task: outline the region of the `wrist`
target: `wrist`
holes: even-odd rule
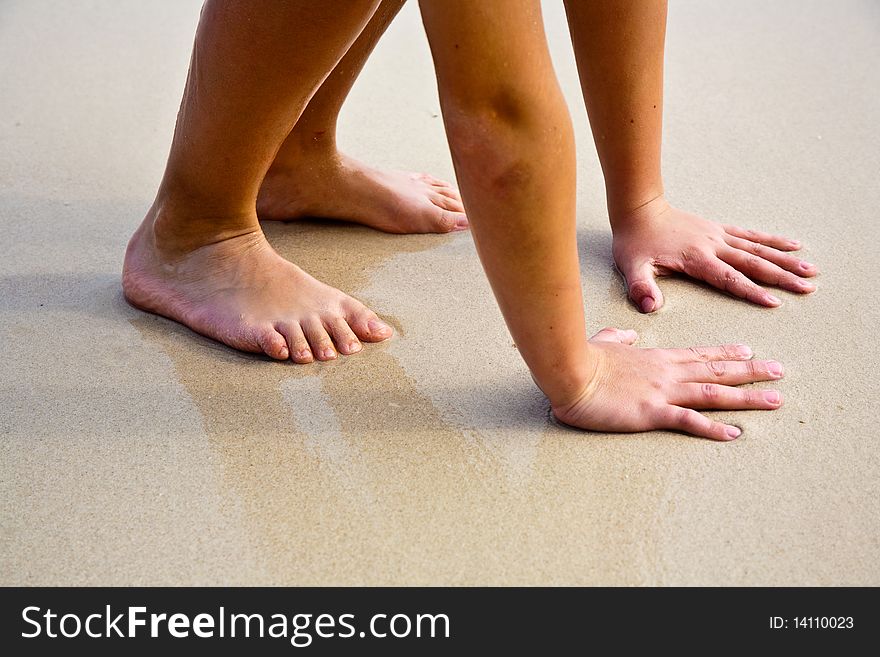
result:
[[[587,340],[585,350],[576,358],[566,363],[561,363],[555,367],[549,377],[544,380],[533,372],[533,378],[538,386],[547,397],[550,402],[552,410],[558,415],[559,412],[576,404],[581,400],[591,395],[598,379],[598,351]]]
[[[628,200],[614,200],[609,198],[607,202],[608,213],[612,231],[659,216],[670,207],[661,188]]]

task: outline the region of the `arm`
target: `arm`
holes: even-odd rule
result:
[[[664,300],[654,276],[678,271],[760,305],[775,307],[782,302],[751,280],[772,284],[792,292],[809,293],[816,287],[804,279],[818,273],[815,267],[786,252],[800,248],[796,240],[718,224],[670,206],[664,198],[661,164],[663,89],[663,66],[667,5],[666,0],[619,2],[614,0],[566,1],[566,8],[581,84],[594,138],[605,179],[608,210],[614,237],[613,250],[616,264],[626,280],[631,300],[645,313],[661,308]]]
[[[780,403],[763,398],[763,393],[738,390],[727,385],[779,377],[768,372],[778,364],[749,361],[750,351],[739,346],[701,350],[643,350],[630,346],[636,337],[632,331],[604,330],[588,342],[586,338],[575,232],[575,162],[571,121],[551,65],[537,0],[422,0],[421,9],[436,68],[442,110],[456,173],[480,257],[504,317],[522,355],[559,419],[577,427],[609,431],[638,431],[666,427],[722,440],[738,436],[739,429],[708,420],[692,408],[775,408]],[[711,380],[708,388],[699,381]]]
[[[515,342],[542,390],[552,399],[568,400],[579,394],[589,373],[576,238],[575,207],[575,155],[571,122],[547,52],[539,4],[531,0],[477,2],[424,0],[421,9],[437,72],[442,111],[457,177],[469,217],[475,213],[478,222],[471,224],[477,250]]]

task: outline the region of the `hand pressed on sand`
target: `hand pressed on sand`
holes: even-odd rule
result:
[[[741,384],[780,379],[783,375],[783,367],[776,361],[751,360],[752,350],[741,344],[683,349],[643,349],[632,346],[638,337],[634,331],[605,328],[589,340],[593,374],[583,391],[573,400],[553,405],[553,413],[561,422],[579,428],[609,432],[638,432],[659,429],[673,430],[721,441],[732,440],[741,434],[740,428],[711,420],[694,409],[740,410],[755,409],[774,410],[782,405],[782,397],[778,391],[736,388]]]
[[[650,313],[663,306],[663,296],[654,278],[672,273],[681,273],[762,306],[775,307],[781,304],[780,300],[758,285],[755,281],[802,294],[815,291],[816,285],[804,279],[817,275],[818,269],[789,252],[800,249],[799,241],[713,222],[670,206],[662,196],[622,218],[612,220],[614,260],[627,285],[629,297],[642,312]]]

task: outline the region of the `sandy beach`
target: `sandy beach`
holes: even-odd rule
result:
[[[782,410],[709,414],[743,427],[743,437],[726,445],[670,433],[614,435],[573,431],[556,424],[509,337],[468,235],[393,236],[352,225],[324,222],[266,223],[263,228],[276,250],[319,278],[361,299],[396,326],[396,338],[330,364],[294,365],[241,354],[125,304],[119,282],[125,243],[149,206],[164,167],[200,7],[198,1],[80,3],[10,1],[0,5],[0,342],[3,352],[0,382],[0,585],[880,585],[880,460],[876,444],[880,309],[875,292],[880,158],[880,7],[869,2],[671,2],[667,54],[664,166],[668,195],[675,204],[713,219],[796,237],[821,271],[816,294],[802,297],[779,291],[782,308],[761,309],[685,280],[663,279],[666,307],[651,317],[635,311],[612,264],[601,174],[587,123],[561,2],[546,2],[545,17],[557,71],[572,112],[578,144],[578,223],[588,327],[634,328],[645,347],[742,342],[785,365]],[[431,63],[416,4],[409,3],[377,48],[343,111],[339,142],[344,150],[375,165],[453,178]]]

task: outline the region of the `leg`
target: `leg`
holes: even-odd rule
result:
[[[620,2],[616,0],[566,1],[566,9],[586,106],[605,179],[608,210],[614,237],[614,256],[618,267],[626,279],[631,299],[646,313],[662,307],[663,298],[654,276],[673,271],[682,272],[761,305],[776,306],[781,302],[749,279],[772,284],[797,293],[812,292],[816,288],[801,277],[816,275],[815,267],[783,252],[798,249],[797,241],[718,224],[671,207],[664,198],[661,163],[663,92],[663,66],[667,5],[666,0]]]
[[[127,299],[136,307],[168,317],[237,349],[305,362],[335,358],[334,342],[341,353],[352,353],[362,348],[358,339],[375,341],[387,338],[392,331],[358,301],[321,283],[281,257],[266,243],[254,209],[259,186],[279,147],[314,92],[371,16],[375,3],[371,0],[344,3],[322,11],[320,3],[223,1],[209,0],[203,9],[166,171],[153,205],[128,245],[123,272],[123,289]]]
[[[400,233],[446,232],[467,228],[467,223],[457,190],[449,184],[424,174],[379,171],[339,152],[336,143],[336,124],[342,105],[375,45],[403,5],[404,0],[383,0],[366,27],[312,98],[278,153],[261,187],[257,208],[260,219],[293,219],[306,216],[342,219],[358,222],[387,232]]]

